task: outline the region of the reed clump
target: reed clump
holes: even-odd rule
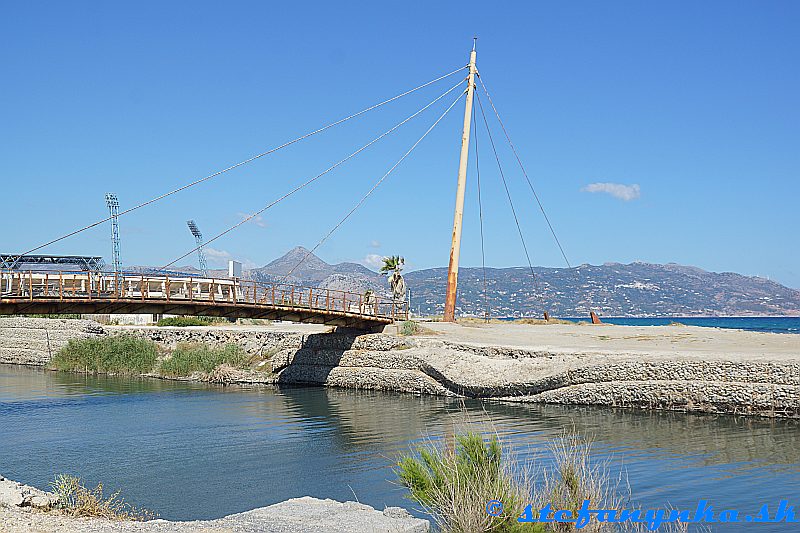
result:
[[[161,361],[159,369],[160,374],[171,377],[188,376],[195,372],[210,373],[222,364],[239,369],[249,367],[252,362],[251,358],[240,346],[233,344],[229,344],[222,346],[211,346],[203,344],[183,343],[178,345],[172,353]]]
[[[150,372],[156,363],[159,351],[157,345],[152,341],[129,335],[114,335],[95,338],[73,339],[56,354],[51,361],[50,366],[58,370],[83,372],[88,373],[141,374]]]
[[[92,489],[85,486],[81,478],[66,474],[59,474],[51,484],[51,488],[57,499],[55,508],[64,514],[75,517],[95,517],[113,520],[128,520],[141,521],[154,519],[158,516],[151,511],[137,508],[127,503],[121,496],[120,490],[106,496],[102,482]]]

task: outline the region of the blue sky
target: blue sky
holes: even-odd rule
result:
[[[116,192],[123,209],[243,159],[466,64],[473,34],[478,36],[478,65],[535,184],[572,264],[637,261],[686,263],[711,270],[763,275],[800,289],[800,255],[797,236],[800,187],[800,74],[798,69],[800,4],[793,2],[517,2],[290,3],[194,2],[4,2],[0,18],[2,81],[0,85],[0,169],[5,227],[0,243],[3,252],[21,251],[105,216],[104,192]],[[337,128],[121,219],[123,262],[129,264],[163,264],[193,247],[185,221],[193,217],[207,236],[215,234],[337,161],[445,91],[454,81],[437,84]],[[403,254],[412,269],[447,265],[463,107],[459,104],[317,254],[329,261],[367,261],[374,255]],[[232,256],[261,266],[297,244],[311,248],[426,129],[449,102],[449,98],[318,182],[210,247],[211,260]],[[479,137],[488,265],[523,265],[525,260],[483,128]],[[565,265],[497,128],[494,132],[534,264]],[[474,160],[470,167],[461,265],[480,265]],[[49,253],[110,254],[107,224],[47,248]]]

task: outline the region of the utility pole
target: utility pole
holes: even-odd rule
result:
[[[470,132],[475,84],[474,80],[476,72],[476,56],[475,43],[478,38],[474,38],[473,47],[470,56],[468,81],[459,167],[451,248],[449,264],[445,305],[443,318],[445,322],[455,322],[455,311],[457,291],[457,285],[464,204],[469,148]]]
[[[120,243],[118,219],[119,213],[118,215],[119,204],[117,196],[112,193],[106,193],[105,198],[111,219],[112,256],[114,269],[114,273],[117,274],[121,271]]]

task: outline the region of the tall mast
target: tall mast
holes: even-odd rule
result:
[[[121,260],[120,253],[119,218],[119,204],[117,196],[112,193],[106,193],[105,198],[111,221],[112,256],[114,271],[117,275],[121,270]]]
[[[457,186],[451,250],[450,255],[444,315],[444,322],[455,322],[455,312],[461,236],[467,171],[474,89],[475,85],[474,80],[476,72],[476,61],[475,38],[470,56],[468,82],[462,139]]]

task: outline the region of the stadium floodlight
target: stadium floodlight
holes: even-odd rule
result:
[[[106,193],[105,198],[107,207],[109,211],[111,220],[112,256],[115,273],[119,273],[121,269],[120,244],[119,229],[119,202],[117,196],[112,193]]]
[[[202,234],[194,220],[187,221],[187,225],[195,239],[197,246],[198,259],[201,272],[202,272],[203,276],[208,276],[207,264],[203,250],[204,243]]]

